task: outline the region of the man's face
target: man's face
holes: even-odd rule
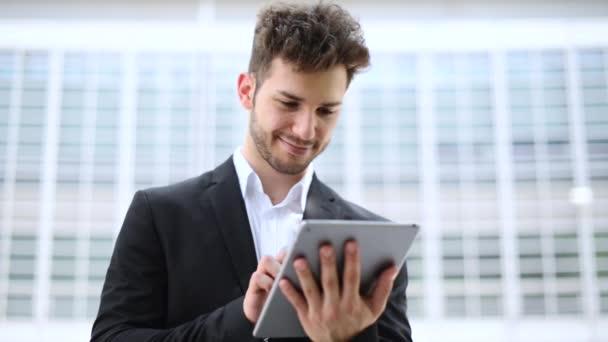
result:
[[[328,145],[337,122],[347,85],[346,68],[340,65],[326,71],[309,73],[295,72],[291,66],[276,58],[256,94],[250,111],[249,130],[248,134],[259,154],[272,168],[281,173],[294,175],[303,172],[312,160],[318,156]]]

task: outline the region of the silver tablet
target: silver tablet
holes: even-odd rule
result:
[[[342,274],[343,258],[343,248],[346,241],[355,240],[359,243],[361,266],[361,293],[365,294],[370,292],[373,288],[377,275],[389,265],[393,264],[400,269],[405,261],[407,253],[419,230],[419,226],[380,221],[305,220],[301,223],[297,236],[286,257],[278,274],[277,279],[287,278],[300,290],[300,285],[293,266],[293,261],[302,255],[307,259],[318,282],[320,272],[319,247],[325,243],[330,243],[337,253],[338,269],[340,275]],[[306,335],[299,321],[295,310],[284,296],[278,285],[275,280],[253,332],[254,337],[270,338],[293,337],[302,337]]]

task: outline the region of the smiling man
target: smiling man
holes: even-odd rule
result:
[[[291,243],[299,222],[305,219],[380,220],[378,216],[343,199],[316,177],[311,163],[328,145],[341,113],[343,97],[356,72],[369,64],[369,55],[358,22],[339,6],[323,3],[314,5],[271,5],[260,12],[256,26],[249,71],[239,75],[237,89],[240,102],[249,114],[249,129],[243,146],[213,171],[177,184],[136,192],[117,240],[103,289],[99,313],[93,326],[92,341],[253,341],[252,331],[274,281],[280,281],[281,289],[294,307],[307,335],[314,341],[411,341],[410,325],[405,314],[407,274],[405,266],[399,273],[393,266],[383,271],[372,294],[368,298],[359,295],[359,253],[357,243],[352,241],[347,244],[343,274],[337,273],[335,250],[330,246],[320,247],[321,283],[316,284],[305,259],[298,259],[294,263],[303,291],[296,291],[288,281],[275,279],[284,257],[284,248]]]

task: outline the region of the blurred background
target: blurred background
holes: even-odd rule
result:
[[[422,1],[339,1],[361,20],[372,55],[372,67],[352,83],[337,132],[328,150],[314,163],[319,176],[346,197],[392,219],[420,224],[423,229],[409,256],[410,283],[408,309],[415,341],[608,341],[608,19],[608,2],[602,0]],[[170,183],[201,174],[226,159],[243,140],[248,117],[236,100],[236,75],[247,68],[256,12],[263,2],[239,0],[104,0],[0,0],[0,341],[86,341],[99,304],[99,296],[115,238],[135,190]]]

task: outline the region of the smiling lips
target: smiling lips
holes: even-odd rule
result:
[[[278,139],[286,150],[291,154],[297,156],[303,156],[311,149],[312,145],[302,146],[294,144],[288,141],[283,138],[279,137]]]

